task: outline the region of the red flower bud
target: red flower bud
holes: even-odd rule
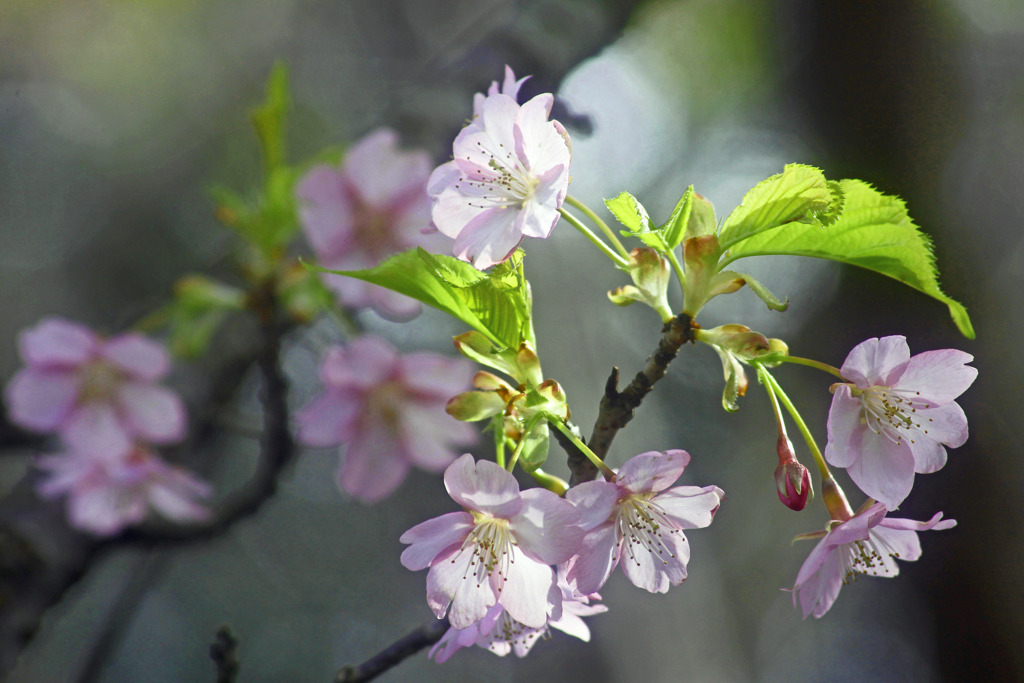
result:
[[[796,460],[792,444],[785,435],[780,435],[778,441],[779,465],[774,472],[777,485],[777,491],[780,501],[792,510],[799,511],[804,508],[809,498],[813,497],[809,471]]]

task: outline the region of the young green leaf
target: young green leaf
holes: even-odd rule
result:
[[[634,196],[627,192],[622,192],[615,199],[605,200],[605,204],[620,223],[627,227],[628,231],[620,231],[625,236],[637,237],[646,245],[662,252],[667,251],[667,247],[659,229],[652,229],[650,219],[646,210]]]
[[[501,347],[517,347],[524,338],[534,344],[531,326],[528,290],[520,268],[514,264],[499,266],[491,274],[483,273],[467,263],[449,256],[432,254],[421,248],[415,248],[392,256],[376,267],[357,271],[336,271],[310,266],[319,271],[352,277],[396,291],[449,314],[482,333]]]
[[[668,221],[660,229],[663,234],[664,241],[668,249],[673,249],[681,243],[686,233],[693,207],[694,193],[694,188],[691,184],[684,193],[674,209]]]
[[[942,292],[938,283],[938,274],[929,237],[920,231],[908,215],[903,201],[897,197],[882,194],[863,181],[842,179],[839,183],[844,197],[842,212],[833,224],[824,228],[816,224],[790,223],[775,230],[763,231],[733,243],[720,268],[741,257],[785,254],[818,257],[856,265],[891,277],[946,304],[956,325],[966,337],[974,338],[974,331],[965,307]]]
[[[287,67],[280,61],[275,63],[267,82],[265,99],[261,105],[252,111],[251,117],[260,144],[265,174],[269,172],[283,163],[285,155],[285,127],[286,115],[291,103],[290,99]]]
[[[841,199],[833,193],[838,187],[829,184],[820,170],[809,165],[789,164],[784,167],[784,171],[761,182],[746,194],[742,202],[725,220],[719,236],[720,245],[726,249],[737,242],[794,221],[812,224],[820,230],[822,222],[817,219],[820,215],[830,222]]]

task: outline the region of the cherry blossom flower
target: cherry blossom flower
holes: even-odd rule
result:
[[[211,495],[210,486],[185,469],[169,465],[147,447],[137,445],[113,458],[109,452],[96,453],[74,451],[37,458],[37,465],[47,474],[36,486],[42,498],[53,499],[66,496],[67,513],[70,525],[97,535],[108,536],[120,533],[124,528],[141,523],[152,509],[168,519],[180,522],[197,522],[209,518],[209,510],[196,500]]]
[[[325,391],[297,413],[298,440],[305,445],[315,447],[345,446],[345,455],[338,472],[338,484],[343,490],[365,502],[376,502],[394,491],[403,480],[412,464],[430,471],[441,471],[455,459],[454,446],[472,444],[477,432],[469,425],[455,420],[444,412],[449,398],[467,388],[473,373],[473,364],[461,359],[452,359],[430,353],[400,354],[383,339],[364,335],[344,347],[333,347],[325,354],[320,371]]]
[[[547,623],[543,627],[537,628],[524,625],[511,617],[501,604],[494,604],[482,619],[463,629],[450,628],[431,649],[429,655],[439,663],[443,663],[459,650],[475,644],[500,656],[513,652],[520,658],[525,657],[539,639],[550,637],[550,629],[555,628],[586,642],[590,640],[590,630],[583,618],[606,612],[608,607],[590,602],[601,599],[599,595],[581,596],[571,590],[565,580],[564,571],[559,569],[557,582],[562,593],[561,614],[556,618],[549,615]]]
[[[648,452],[635,456],[621,467],[614,482],[598,481],[586,482],[569,489],[565,497],[581,511],[581,526],[586,532],[580,551],[568,562],[568,581],[583,595],[598,591],[622,559],[623,571],[633,584],[651,592],[662,593],[686,580],[690,552],[683,529],[708,527],[725,493],[717,487],[671,486],[681,475],[690,458],[684,450],[670,450],[665,452]]]
[[[828,421],[828,440],[824,456],[831,465],[847,468],[851,478],[865,494],[885,504],[892,511],[908,496],[916,473],[931,473],[944,466],[947,456],[945,446],[958,447],[966,441],[968,434],[967,421],[963,411],[954,400],[972,384],[978,371],[967,365],[973,358],[970,354],[952,349],[929,351],[911,357],[904,336],[891,336],[866,340],[851,351],[841,369],[842,375],[852,383],[836,384]]]
[[[296,186],[300,221],[321,265],[332,270],[358,270],[374,267],[388,257],[415,246],[438,250],[447,248],[443,238],[424,235],[431,229],[430,202],[426,189],[432,163],[424,151],[404,152],[398,149],[398,134],[389,129],[377,129],[348,149],[342,166],[318,165],[309,170]],[[343,306],[354,308],[370,307],[383,316],[394,319],[409,319],[420,311],[420,303],[401,294],[354,278],[324,274],[324,282],[336,295]]]
[[[551,565],[566,561],[579,547],[583,532],[577,524],[580,515],[570,503],[548,490],[536,488],[521,492],[515,476],[490,461],[475,462],[470,454],[465,454],[449,466],[444,476],[447,493],[465,509],[443,515],[414,526],[401,536],[401,542],[408,544],[401,557],[402,565],[414,571],[430,567],[427,578],[427,601],[439,619],[448,614],[452,628],[464,629],[484,618],[495,604],[503,607],[511,619],[531,628],[544,628],[550,615],[561,612],[561,595]]]
[[[473,114],[474,118],[478,117],[481,113],[483,104],[487,97],[495,95],[499,93],[510,97],[514,100],[518,100],[518,93],[523,83],[531,77],[527,76],[517,80],[512,69],[506,64],[505,69],[504,78],[501,84],[496,81],[492,81],[487,94],[479,93],[474,94],[473,107]]]
[[[474,104],[474,120],[459,133],[453,145],[453,160],[436,168],[430,176],[428,192],[433,201],[432,216],[438,230],[455,240],[453,254],[480,269],[485,269],[508,258],[524,237],[548,238],[560,217],[559,210],[567,193],[571,152],[568,134],[560,123],[548,120],[553,100],[551,93],[538,95],[521,106],[516,101],[520,82],[508,69],[502,91],[494,83],[486,97],[479,96]]]
[[[888,513],[885,505],[869,499],[859,512],[845,521],[833,520],[826,531],[803,536],[803,538],[822,537],[800,569],[793,591],[794,608],[799,603],[805,619],[810,614],[819,619],[831,608],[842,586],[856,579],[859,574],[889,578],[899,575],[899,568],[895,560],[916,561],[922,553],[917,531],[949,529],[956,525],[955,519],[942,520],[942,512],[937,513],[927,522],[885,517]]]
[[[6,398],[12,421],[34,431],[59,433],[72,450],[108,453],[115,456],[128,450],[136,440],[157,444],[172,443],[183,439],[186,429],[185,407],[177,393],[156,384],[170,372],[169,359],[162,345],[139,334],[129,333],[103,339],[82,325],[58,318],[48,318],[19,335],[19,351],[27,366],[16,374],[6,388]]]

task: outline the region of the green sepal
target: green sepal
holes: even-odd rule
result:
[[[550,439],[548,425],[542,420],[525,436],[525,442],[519,456],[518,463],[525,471],[530,472],[542,466],[548,457]]]
[[[199,357],[207,350],[213,335],[227,316],[233,311],[243,310],[247,304],[245,291],[200,275],[187,275],[175,284],[175,299],[160,313],[167,321],[169,329],[169,346],[172,353],[177,356],[189,358]]]
[[[488,274],[480,271],[465,262],[449,256],[432,254],[421,248],[415,248],[392,256],[374,268],[352,271],[337,271],[315,266],[307,266],[315,270],[358,279],[391,289],[451,315],[483,334],[494,343],[505,348],[517,348],[523,339],[535,345],[530,317],[530,300],[528,287],[523,274],[521,251]]]
[[[760,282],[748,274],[731,271],[721,271],[718,276],[727,276],[741,280],[764,302],[769,309],[779,311],[785,311],[788,307],[788,297],[784,300],[777,297]]]
[[[975,338],[974,329],[964,306],[941,291],[930,238],[919,230],[907,213],[904,202],[898,197],[882,194],[865,182],[857,180],[843,180],[838,183],[844,198],[842,213],[831,225],[824,229],[815,224],[790,223],[778,229],[753,235],[732,245],[722,265],[743,257],[766,255],[797,255],[823,258],[858,266],[886,275],[946,304],[957,327],[967,338]]]

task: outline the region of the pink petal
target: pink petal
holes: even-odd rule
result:
[[[41,368],[71,368],[82,364],[92,359],[97,348],[98,340],[95,334],[85,326],[59,318],[46,318],[34,327],[22,331],[18,338],[18,345],[21,356],[29,366]]]
[[[406,201],[405,197],[414,192],[424,192],[431,167],[429,156],[424,152],[401,152],[398,146],[398,134],[393,130],[382,128],[368,134],[346,152],[343,171],[346,179],[357,191],[361,199],[370,205],[378,208],[389,209],[394,203]]]
[[[893,384],[894,388],[920,393],[918,400],[938,405],[942,405],[954,400],[971,386],[978,374],[977,369],[965,364],[973,360],[973,356],[962,351],[951,349],[944,349],[924,352],[916,355],[909,360],[898,379]]]
[[[523,239],[523,235],[515,229],[515,223],[519,212],[508,208],[497,207],[485,209],[465,225],[455,238],[453,253],[456,257],[472,263],[476,268],[483,270],[506,260]]]
[[[132,440],[125,430],[112,407],[102,403],[94,403],[80,406],[71,413],[62,435],[71,449],[85,456],[102,461],[110,462],[122,459],[129,453],[132,447]]]
[[[883,504],[890,510],[894,510],[909,494],[912,488],[914,479],[914,458],[908,444],[898,445],[882,435],[866,430],[864,437],[860,458],[848,467],[847,471],[851,478],[864,493]]]
[[[67,418],[77,399],[81,381],[71,372],[59,370],[38,370],[30,367],[20,370],[6,387],[5,398],[11,420],[16,424],[35,431],[56,431]]]
[[[869,339],[857,345],[847,357],[841,369],[843,377],[853,380],[861,389],[876,385],[891,386],[890,376],[910,359],[909,347],[904,336],[888,336],[880,339],[876,338]],[[900,375],[896,374],[892,379]]]
[[[321,164],[309,170],[296,185],[295,193],[299,201],[299,214],[304,234],[311,244],[320,262],[330,260],[346,251],[352,239],[353,221],[351,201],[344,191],[340,172],[337,168]]]
[[[556,564],[567,560],[579,549],[583,536],[583,531],[578,525],[580,515],[576,508],[569,502],[548,490],[540,488],[531,488],[521,494],[522,508],[510,521],[510,527],[518,542],[521,551],[544,564]]]
[[[102,343],[99,350],[99,354],[137,379],[149,381],[154,381],[165,376],[170,368],[170,360],[163,345],[140,334],[130,333],[114,337]]]
[[[605,583],[618,562],[619,555],[614,524],[607,524],[590,531],[586,534],[576,555],[569,560],[567,575],[569,581],[580,594],[588,595],[597,592]]]
[[[453,499],[465,508],[490,514],[497,518],[509,519],[519,512],[523,505],[518,484],[513,475],[503,469],[493,462],[485,461],[474,462],[473,456],[467,453],[463,455],[450,465],[445,472],[444,478],[447,491]]]
[[[462,544],[474,527],[472,515],[463,511],[444,514],[421,523],[407,530],[399,539],[403,544],[411,544],[401,553],[401,564],[411,571],[417,571],[428,567],[444,552]]]
[[[475,571],[480,567],[471,548],[455,552],[451,557],[440,557],[430,569],[427,576],[427,597],[428,603],[438,617],[443,617],[447,611],[452,628],[466,628],[482,618],[497,601],[497,596],[488,576],[478,578]]]
[[[686,564],[690,556],[689,546],[682,532],[661,534],[660,538],[665,547],[660,554],[653,553],[642,547],[635,546],[631,548],[626,541],[621,556],[621,566],[626,576],[634,585],[653,593],[666,593],[671,585],[679,585],[687,578]]]
[[[401,484],[409,470],[409,464],[401,453],[396,436],[387,429],[368,425],[359,431],[348,445],[337,476],[339,486],[346,492],[366,503],[374,503],[384,498],[391,493]]]
[[[944,446],[926,437],[916,434],[916,438],[908,444],[914,459],[915,473],[931,473],[943,468],[947,461],[947,452]]]
[[[697,528],[704,528],[710,525],[724,495],[723,491],[715,486],[701,487],[681,486],[672,488],[654,497],[653,502],[662,508],[666,515],[682,529]]]
[[[887,526],[880,525],[871,531],[871,536],[875,546],[882,552],[887,553],[883,556],[885,561],[878,567],[867,568],[865,573],[873,576],[892,577],[900,574],[895,559],[906,561],[915,561],[921,557],[922,552],[920,542],[916,531],[895,529]]]
[[[387,342],[378,336],[366,335],[357,338],[345,347],[331,347],[325,355],[321,368],[321,378],[326,385],[342,388],[352,388],[366,391],[374,387],[392,376],[399,357],[397,351]]]
[[[968,426],[966,417],[961,407],[955,403],[948,404],[930,409],[919,409],[912,416],[916,424],[920,424],[920,434],[926,439],[930,439],[955,448],[964,444],[968,437]]]
[[[131,432],[154,444],[165,444],[177,442],[184,438],[187,430],[187,419],[184,404],[175,392],[160,386],[138,382],[127,382],[120,387],[117,394],[117,402],[125,421],[125,425]]]
[[[828,417],[827,427],[828,439],[824,453],[825,459],[834,466],[848,468],[856,461],[862,449],[861,443],[865,433],[869,428],[862,422],[863,412],[861,401],[853,396],[848,385],[842,384],[836,387]]]
[[[400,431],[403,454],[413,463],[429,471],[442,471],[454,461],[456,455],[450,446],[452,442],[467,445],[475,440],[476,432],[471,425],[455,420],[443,412],[439,404],[423,407],[415,405],[403,406]]]
[[[297,413],[295,417],[298,429],[297,440],[304,445],[314,447],[326,447],[339,445],[354,433],[356,419],[362,403],[349,393],[335,392],[325,392],[314,399]]]
[[[435,397],[445,401],[453,396],[470,388],[475,369],[474,365],[466,360],[446,357],[430,353],[413,353],[405,356],[399,361],[400,373],[403,382],[413,391],[421,395]]]
[[[585,531],[589,531],[607,522],[612,515],[619,497],[620,489],[616,483],[602,481],[589,481],[574,486],[566,492],[565,498],[576,507],[580,514],[580,525]]]
[[[943,519],[943,512],[937,512],[932,518],[926,521],[920,521],[898,518],[885,518],[878,526],[890,529],[918,531],[935,530],[943,530],[955,527],[957,521],[950,519]]]
[[[805,619],[812,614],[818,619],[829,610],[836,599],[843,584],[843,571],[838,553],[833,550],[817,552],[824,544],[824,539],[810,555],[801,570],[794,588],[794,604],[798,598]],[[804,571],[813,562],[814,571]]]
[[[670,487],[680,476],[691,458],[686,451],[676,449],[663,452],[646,452],[632,458],[621,467],[616,478],[616,484],[635,493],[646,493],[660,491]]]
[[[508,565],[507,580],[501,590],[499,601],[513,619],[533,628],[542,628],[547,624],[548,595],[555,581],[555,574],[551,567],[546,564],[535,562],[526,557],[517,554],[513,561]]]

